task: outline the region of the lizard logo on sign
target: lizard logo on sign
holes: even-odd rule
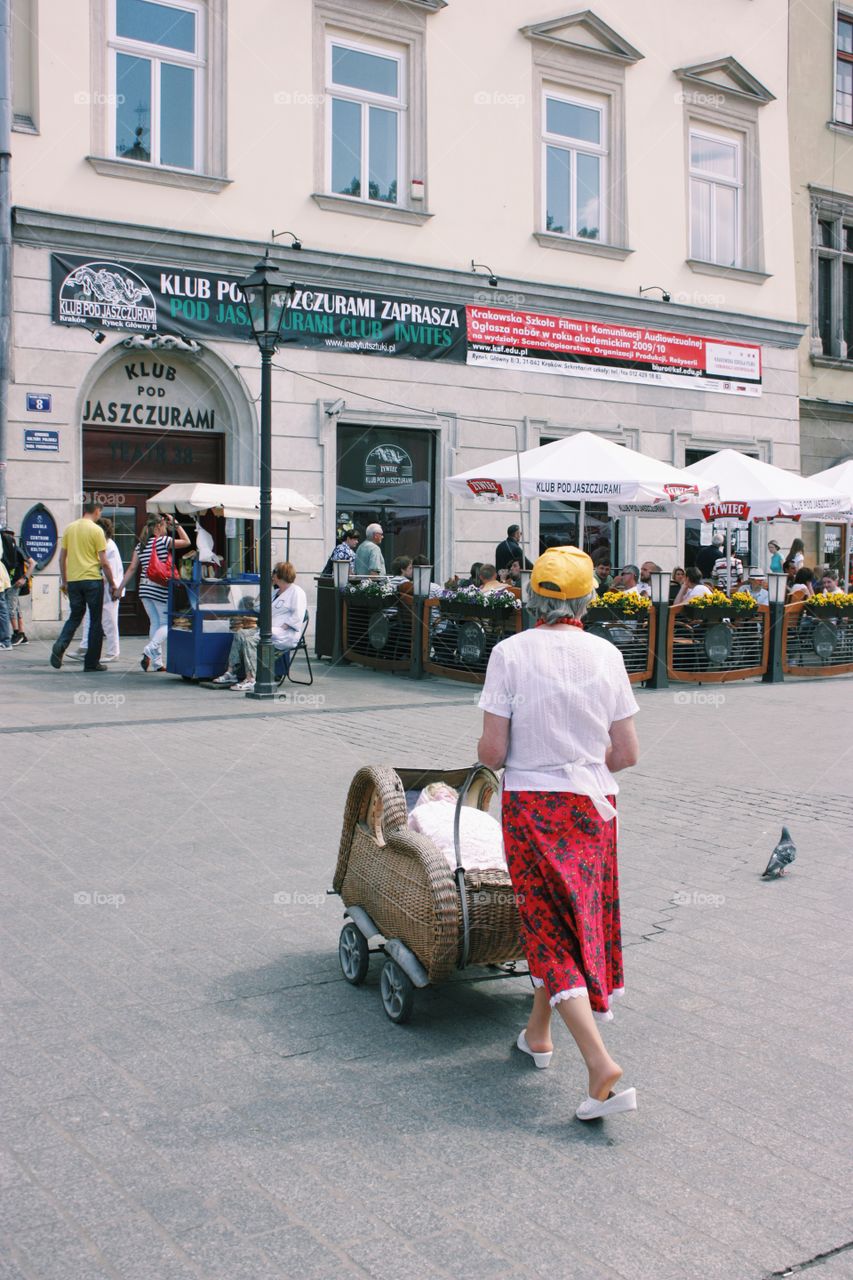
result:
[[[94,261],[76,267],[64,279],[59,290],[59,321],[66,324],[148,332],[157,329],[155,298],[142,278],[125,266],[110,261]]]
[[[386,485],[410,485],[413,479],[413,464],[410,455],[402,448],[394,444],[378,445],[371,449],[365,460],[365,483],[368,488]]]

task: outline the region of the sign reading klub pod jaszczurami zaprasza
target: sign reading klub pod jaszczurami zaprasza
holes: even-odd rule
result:
[[[238,277],[149,264],[62,254],[51,257],[52,319],[58,324],[95,329],[179,335],[209,340],[253,340],[249,314]],[[466,361],[465,307],[440,302],[336,289],[325,286],[297,285],[292,305],[285,316],[282,332],[283,343],[346,353]]]

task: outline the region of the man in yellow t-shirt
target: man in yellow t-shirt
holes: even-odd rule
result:
[[[70,608],[69,616],[51,652],[50,664],[58,670],[62,665],[62,659],[88,608],[89,614],[89,636],[84,671],[104,671],[109,669],[100,662],[103,639],[102,612],[105,578],[111,590],[116,584],[107,558],[105,534],[97,522],[101,512],[101,504],[87,501],[83,507],[82,518],[71,523],[63,533],[59,563],[62,590],[67,592]]]

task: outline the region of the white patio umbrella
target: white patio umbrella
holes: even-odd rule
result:
[[[227,518],[258,520],[260,516],[260,494],[258,486],[243,486],[200,483],[171,484],[147,500],[146,507],[150,513],[167,514],[179,512],[190,514],[211,510],[219,511]],[[297,519],[311,519],[317,514],[317,507],[308,499],[290,488],[272,488],[272,520],[284,523]]]
[[[664,514],[688,498],[698,501],[716,499],[716,488],[702,485],[685,471],[586,431],[581,431],[571,436],[521,453],[516,453],[448,478],[447,485],[453,493],[491,503],[520,503],[523,496],[555,501],[580,501],[579,541],[582,545],[586,501],[633,502],[652,514]]]
[[[710,502],[686,496],[676,510],[663,511],[659,514],[677,514],[680,518],[726,523],[726,553],[728,565],[728,589],[731,590],[731,526],[738,521],[792,517],[817,520],[836,514],[842,515],[853,506],[850,498],[811,477],[807,478],[753,458],[731,449],[723,449],[685,468],[683,473],[700,487],[717,486],[719,498]],[[630,511],[631,503],[619,503],[615,513],[624,514]]]
[[[811,476],[810,479],[820,483],[847,497],[853,504],[853,458],[849,458],[842,463]],[[845,590],[850,591],[850,545],[853,532],[853,512],[847,512],[843,518],[847,528],[847,536],[845,542],[845,560],[843,574]]]

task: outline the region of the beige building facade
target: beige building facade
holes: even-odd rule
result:
[[[853,5],[837,4],[830,0],[811,0],[790,7],[791,100],[796,103],[796,126],[790,135],[796,274],[799,316],[806,328],[799,350],[801,401],[801,449],[803,474],[814,474],[853,456]],[[804,526],[808,562],[842,562],[846,537],[844,525]]]
[[[273,483],[299,489],[319,506],[315,521],[292,526],[291,555],[307,581],[324,563],[342,519],[383,521],[388,552],[426,553],[440,578],[489,557],[517,511],[449,498],[444,479],[497,456],[586,429],[679,465],[727,445],[798,470],[800,343],[789,192],[788,41],[773,0],[723,0],[687,15],[678,0],[638,7],[616,0],[576,13],[554,2],[497,7],[488,0],[257,1],[250,14],[226,0],[93,0],[85,9],[55,0],[16,0],[13,384],[10,389],[9,508],[13,528],[40,502],[60,527],[76,515],[81,492],[103,493],[129,547],[150,493],[176,479],[251,483],[257,476],[259,365],[238,286],[266,249],[297,291],[273,375]],[[621,562],[653,558],[666,567],[684,563],[710,531],[662,520],[608,522],[606,507],[589,500],[590,536]],[[545,536],[577,536],[577,504],[554,502],[521,511],[529,551]],[[41,572],[34,605],[46,622],[59,616],[56,558]],[[765,535],[753,533],[752,559],[763,564]]]

